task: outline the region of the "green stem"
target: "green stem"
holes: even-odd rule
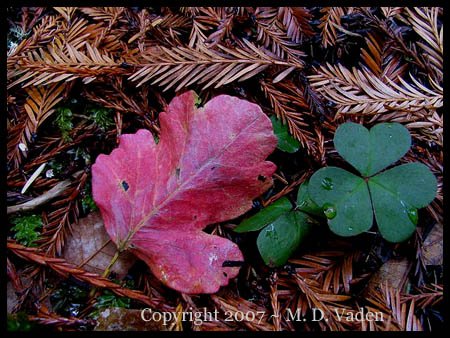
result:
[[[118,259],[121,251],[117,250],[116,251],[113,257],[107,267],[104,271],[102,275],[102,277],[107,278],[109,275],[111,271],[111,269]],[[89,295],[91,298],[94,297],[95,293],[96,293],[97,289],[95,286],[91,291]]]
[[[120,252],[119,250],[116,250],[115,254],[111,260],[109,264],[102,275],[102,277],[107,278],[111,271],[112,266],[116,263],[117,259],[119,258]]]

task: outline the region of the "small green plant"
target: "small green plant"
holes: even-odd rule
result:
[[[343,169],[336,167],[327,167],[319,169],[311,178],[308,189],[309,195],[316,204],[322,207],[323,212],[327,218],[330,229],[335,233],[342,236],[352,236],[360,234],[372,228],[374,215],[381,235],[389,242],[401,242],[409,238],[415,230],[418,220],[418,209],[427,206],[435,197],[437,190],[437,182],[435,177],[425,165],[417,162],[405,164],[383,171],[387,167],[403,157],[409,149],[411,144],[411,138],[408,130],[399,123],[382,123],[372,127],[370,131],[361,125],[349,122],[341,125],[337,128],[334,138],[334,145],[339,154],[359,172],[362,177],[357,176]]]
[[[289,133],[289,129],[287,125],[282,123],[276,116],[271,116],[271,120],[274,132],[278,140],[277,148],[284,152],[291,153],[295,153],[300,147],[300,142],[296,139]]]
[[[94,108],[89,108],[86,112],[90,114],[90,119],[92,119],[97,126],[104,131],[109,127],[115,124],[112,117],[112,113],[111,109],[100,107],[92,107]]]
[[[88,195],[84,197],[83,197],[81,201],[82,205],[83,212],[86,214],[90,212],[98,210],[98,209],[93,199],[92,195]]]
[[[14,314],[9,314],[8,312],[7,319],[7,331],[12,332],[27,332],[32,330],[36,325],[28,320],[28,315],[23,312],[19,312]]]
[[[197,108],[201,107],[202,101],[202,99],[198,96],[196,96],[195,99],[194,103]]]
[[[67,142],[71,141],[70,132],[73,128],[73,114],[71,109],[67,107],[60,107],[56,109],[57,116],[56,114],[56,117],[55,122],[61,132],[63,140]]]
[[[410,149],[411,139],[408,129],[397,123],[384,123],[374,126],[370,131],[357,123],[344,123],[335,132],[334,143],[339,154],[361,173],[362,177],[357,176],[343,169],[335,167],[324,167],[313,174],[309,181],[300,185],[295,208],[285,196],[254,215],[246,219],[234,229],[238,233],[261,230],[257,239],[257,247],[265,263],[270,266],[278,266],[283,265],[309,233],[313,224],[322,219],[326,219],[331,230],[340,236],[355,236],[372,228],[374,213],[381,235],[390,242],[401,242],[410,237],[414,231],[418,221],[418,209],[426,206],[435,198],[437,187],[436,179],[426,166],[420,163],[408,163],[380,172],[399,159]]]
[[[131,299],[126,297],[121,297],[115,294],[111,291],[107,289],[104,289],[101,295],[97,297],[96,302],[94,305],[95,309],[89,316],[95,319],[99,314],[99,312],[103,309],[120,307],[121,308],[129,309],[131,306]],[[117,283],[132,289],[135,287],[133,280],[128,280],[122,283],[117,280],[113,281]]]
[[[35,246],[35,241],[39,239],[40,234],[39,230],[42,226],[42,220],[40,216],[32,214],[34,215],[26,215],[14,218],[10,221],[15,225],[10,229],[15,232],[14,237],[20,244],[27,246]]]
[[[93,199],[91,192],[91,186],[89,182],[83,190],[83,197],[81,200],[82,207],[84,215],[85,214],[98,210],[98,208],[94,200]]]
[[[98,310],[106,308],[120,307],[123,308],[130,308],[131,303],[131,299],[129,298],[124,297],[120,297],[113,293],[112,291],[105,289],[102,294],[101,296],[97,297],[97,301],[94,307]]]
[[[314,216],[322,216],[322,209],[313,203],[307,195],[307,181],[299,189],[297,197],[297,207],[293,206],[289,199],[284,197],[276,201],[251,217],[246,219],[233,230],[240,233],[245,232],[262,230],[259,234],[257,240],[257,247],[266,265],[273,267],[283,265],[306,237],[309,233],[313,224],[318,222]]]

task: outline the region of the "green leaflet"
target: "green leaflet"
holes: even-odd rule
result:
[[[273,127],[274,133],[278,139],[277,148],[285,152],[291,153],[295,153],[300,147],[300,142],[296,139],[289,133],[289,129],[287,125],[283,125],[281,121],[274,116],[271,116],[271,119]]]
[[[308,234],[314,222],[310,215],[323,215],[321,209],[311,201],[307,193],[306,187],[307,183],[304,183],[300,188],[298,196],[298,201],[308,201],[308,204],[303,203],[303,208],[298,208],[293,209],[291,202],[285,197],[281,198],[244,221],[234,230],[237,232],[244,232],[262,230],[259,234],[257,240],[257,246],[262,258],[267,265],[273,267],[285,264],[289,257],[298,247],[303,240]]]
[[[435,197],[437,184],[436,179],[426,166],[420,163],[408,163],[391,169],[375,176],[369,179],[368,184],[372,198],[374,212],[380,232],[385,239],[391,242],[401,242],[409,238],[413,233],[416,227],[417,221],[417,209],[424,207],[430,203]]]
[[[399,123],[383,123],[376,125],[369,130],[359,124],[349,122],[340,125],[335,132],[334,143],[336,149],[342,157],[359,171],[365,177],[371,176],[400,159],[408,150],[411,144],[411,138],[407,129]]]
[[[408,130],[398,123],[384,123],[374,126],[370,131],[358,124],[349,122],[343,124],[337,128],[334,139],[334,144],[340,155],[350,163],[362,174],[363,178],[357,176],[342,169],[334,167],[321,168],[311,177],[308,189],[309,194],[314,203],[322,207],[324,213],[327,217],[330,229],[335,233],[342,236],[350,236],[359,234],[370,229],[374,215],[381,234],[385,239],[391,242],[400,242],[409,238],[413,233],[418,221],[418,209],[426,206],[434,199],[437,189],[437,180],[426,166],[420,163],[409,163],[395,167],[380,173],[379,172],[402,157],[409,149],[411,140]]]
[[[307,213],[312,215],[319,216],[324,216],[322,208],[315,203],[311,198],[308,191],[308,187],[309,183],[308,182],[304,182],[299,188],[297,196],[297,207],[296,209]]]
[[[353,236],[369,230],[372,225],[373,219],[373,215],[368,188],[366,183],[363,179],[352,174],[340,168],[334,167],[326,167],[320,169],[311,177],[308,189],[312,200],[320,206],[333,217],[327,217],[330,228],[334,233],[343,236]]]
[[[292,209],[292,205],[289,200],[285,197],[283,197],[260,211],[251,217],[247,218],[236,227],[234,231],[239,233],[251,231],[256,231],[261,229],[265,226],[274,221],[283,214],[291,210]]]
[[[270,267],[280,266],[286,263],[291,254],[296,250],[301,242],[309,232],[311,224],[308,220],[309,216],[304,213],[295,211],[291,211],[283,214],[273,222],[263,229],[260,233],[257,239],[257,245],[260,253],[265,263]]]

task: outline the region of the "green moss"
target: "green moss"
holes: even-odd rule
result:
[[[28,320],[28,316],[24,313],[23,312],[19,312],[19,313],[12,314],[8,314],[7,317],[7,331],[12,332],[27,332],[32,330],[35,325],[31,322]]]
[[[57,116],[56,117],[55,122],[61,132],[63,140],[67,142],[71,141],[70,132],[73,128],[73,114],[70,108],[65,107],[61,107],[56,109]]]
[[[39,231],[42,227],[42,220],[40,216],[32,214],[34,215],[29,215],[17,217],[12,219],[11,222],[15,225],[10,229],[15,232],[14,237],[20,244],[27,246],[35,246],[34,242],[38,240],[40,235],[40,231]]]
[[[114,121],[112,117],[112,113],[111,109],[109,109],[101,107],[96,107],[86,110],[89,114],[89,118],[92,119],[97,126],[104,131],[113,125],[114,125]]]

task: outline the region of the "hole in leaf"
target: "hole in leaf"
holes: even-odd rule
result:
[[[259,175],[258,178],[259,181],[264,182],[265,182],[266,178],[265,176],[261,175]]]
[[[121,183],[122,187],[124,190],[125,191],[127,191],[129,188],[129,186],[127,182],[126,181],[122,181]]]

